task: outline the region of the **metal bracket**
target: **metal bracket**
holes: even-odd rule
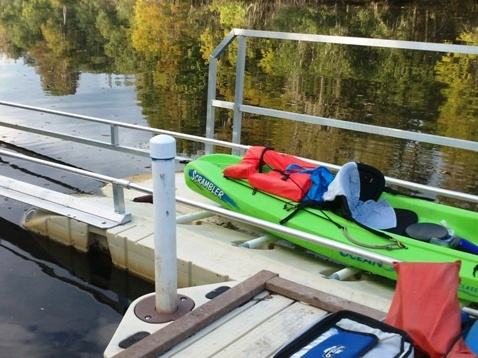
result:
[[[191,311],[195,307],[195,302],[190,298],[186,296],[178,294],[177,303],[177,308],[175,312],[171,313],[157,313],[155,306],[155,295],[151,295],[146,297],[138,302],[135,307],[134,310],[135,315],[141,320],[145,322],[152,323],[165,323],[171,321],[173,321]]]

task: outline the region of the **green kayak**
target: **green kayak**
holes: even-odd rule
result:
[[[448,245],[438,245],[402,234],[384,232],[392,241],[379,234],[385,230],[369,230],[356,222],[348,220],[332,211],[307,207],[300,210],[282,225],[389,257],[398,261],[415,262],[448,262],[461,261],[459,297],[467,301],[478,302],[478,255],[452,248]],[[246,179],[231,179],[224,176],[223,169],[241,163],[243,157],[225,154],[210,154],[199,158],[187,164],[184,170],[185,183],[194,191],[218,203],[223,207],[236,212],[278,224],[291,214],[291,200],[252,188]],[[383,192],[379,199],[384,199],[395,209],[414,212],[418,217],[418,223],[431,223],[435,225],[443,221],[460,237],[466,239],[471,245],[478,244],[477,230],[478,220],[478,213],[409,196],[396,193]],[[274,233],[279,237],[312,251],[323,257],[385,277],[396,280],[397,276],[392,266],[373,261],[362,257],[279,233]],[[391,242],[398,244],[394,249],[387,249]],[[346,228],[346,233],[340,228]]]

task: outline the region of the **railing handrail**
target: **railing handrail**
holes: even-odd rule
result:
[[[385,135],[390,137],[422,142],[462,149],[478,152],[478,142],[473,141],[415,132],[360,123],[345,121],[336,119],[303,114],[265,108],[256,106],[246,105],[240,105],[239,110],[243,113],[255,114],[283,119],[294,120],[314,124],[332,127],[359,132],[380,135]],[[213,101],[213,105],[219,108],[233,108],[235,103],[224,101]]]
[[[328,35],[306,34],[281,32],[253,30],[234,28],[229,35],[232,37],[242,36],[249,37],[274,39],[285,40],[303,41],[321,43],[328,43],[342,45],[347,45],[373,47],[423,51],[443,52],[448,53],[448,52],[478,55],[478,46],[470,45],[447,44],[427,42],[383,39],[343,36]],[[215,50],[211,56],[215,55]],[[233,41],[231,39],[229,43]]]
[[[160,129],[111,120],[89,116],[54,110],[4,101],[0,101],[0,105],[59,116],[72,118],[108,125],[111,129],[111,135],[110,142],[106,142],[75,136],[33,127],[31,125],[25,126],[0,120],[0,125],[6,127],[14,129],[47,136],[92,145],[109,149],[113,149],[138,155],[149,157],[149,150],[119,145],[119,135],[115,129],[122,128],[148,132],[152,134],[163,134],[170,135],[176,138],[187,140],[234,149],[245,150],[247,146],[220,140]]]
[[[142,187],[136,185],[132,182],[128,180],[109,176],[70,166],[29,156],[22,154],[1,149],[0,150],[0,155],[7,156],[31,162],[66,171],[80,175],[96,179],[104,183],[114,184],[129,189],[136,189],[142,191]]]

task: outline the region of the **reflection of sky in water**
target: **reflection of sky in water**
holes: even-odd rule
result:
[[[10,102],[25,105],[128,123],[144,126],[148,126],[137,103],[134,78],[116,74],[80,74],[76,95],[60,96],[50,96],[44,93],[41,87],[40,78],[31,66],[26,66],[22,60],[13,61],[0,58],[0,101]],[[52,158],[105,174],[122,177],[144,172],[149,163],[149,159],[134,158],[124,154],[122,159],[130,161],[119,166],[114,158],[117,154],[105,149],[94,148],[81,144],[20,132],[10,129],[0,128],[0,139],[14,145],[47,155]],[[110,127],[106,125],[96,124],[71,118],[0,106],[0,119],[12,123],[17,123],[52,131],[57,131],[80,137],[106,142],[110,142]],[[122,145],[147,149],[152,134],[141,131],[124,130],[119,128],[119,138]]]
[[[135,106],[136,102],[136,95],[134,86],[134,77],[111,74],[93,74],[81,73],[75,95],[61,96],[51,96],[44,92],[41,85],[41,79],[32,66],[26,65],[22,59],[16,60],[7,59],[1,55],[0,60],[0,100],[22,104],[61,110],[70,109],[69,111],[79,114],[94,115],[86,112],[90,110],[96,116],[107,118],[116,116],[127,122],[135,122],[139,124],[144,121],[139,107]],[[105,107],[91,109],[92,101],[98,107],[101,102]],[[73,111],[73,109],[81,109],[84,113]],[[104,112],[106,116],[101,116],[97,111]]]
[[[22,60],[14,61],[0,58],[0,100],[3,101],[79,114],[141,125],[147,125],[141,113],[141,108],[137,104],[136,94],[134,84],[134,78],[121,75],[109,74],[81,74],[75,95],[59,96],[50,96],[41,89],[40,77],[31,66],[25,66]],[[9,108],[1,106],[2,114]],[[63,121],[72,119],[61,118]]]
[[[5,101],[13,102],[17,101],[20,102],[27,99],[33,100],[35,97],[43,95],[38,75],[35,74],[34,68],[25,65],[22,59],[16,60],[6,59],[3,55],[0,59],[0,100]],[[5,112],[3,107],[0,113]]]

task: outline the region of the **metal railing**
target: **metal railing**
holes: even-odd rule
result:
[[[95,146],[101,148],[114,150],[119,152],[137,155],[145,157],[149,157],[149,150],[133,147],[121,145],[121,138],[120,129],[148,132],[154,135],[164,134],[173,136],[178,139],[183,139],[211,145],[221,146],[228,148],[245,149],[247,146],[232,143],[213,139],[213,136],[208,138],[170,131],[105,119],[66,112],[31,106],[10,102],[0,101],[0,106],[12,107],[29,111],[44,113],[64,117],[72,118],[108,126],[110,130],[110,141],[102,141],[90,138],[67,134],[62,132],[53,131],[34,126],[30,124],[27,126],[7,121],[0,120],[0,126],[54,138]],[[182,160],[191,159],[178,156],[177,159]]]
[[[119,214],[123,214],[126,213],[123,188],[132,189],[151,194],[151,189],[140,186],[128,180],[100,174],[62,164],[40,159],[17,153],[5,150],[0,150],[0,155],[27,161],[69,172],[91,178],[98,180],[106,184],[111,184],[113,189],[114,211]]]
[[[338,242],[281,225],[269,222],[242,214],[233,212],[216,206],[176,196],[176,202],[200,209],[204,210],[209,213],[213,213],[220,216],[258,227],[264,230],[270,230],[299,238],[305,241],[333,248],[352,254],[358,255],[376,262],[388,265],[392,265],[393,261],[398,261],[387,256],[364,250],[358,247],[354,247]],[[136,184],[128,180],[116,178],[76,168],[69,167],[64,165],[29,157],[21,154],[0,150],[0,155],[5,155],[33,162],[55,168],[60,169],[102,181],[106,183],[111,183],[116,192],[115,207],[116,212],[122,214],[126,213],[125,210],[123,188],[132,189],[149,194],[153,194],[153,189]],[[181,221],[181,217],[179,217],[177,222]]]
[[[295,113],[247,105],[243,104],[247,38],[262,38],[289,41],[299,41],[369,47],[375,47],[422,51],[428,51],[478,55],[478,46],[473,46],[419,42],[350,37],[287,33],[238,29],[233,29],[211,54],[209,58],[208,97],[206,135],[209,139],[214,137],[215,108],[229,109],[233,111],[233,127],[232,142],[238,144],[241,139],[242,117],[244,113],[315,124],[390,137],[458,148],[478,152],[478,142],[389,128],[365,124],[356,123],[335,119]],[[234,102],[223,101],[216,98],[216,82],[218,70],[218,62],[221,55],[234,40],[238,40],[235,92]],[[213,151],[209,142],[206,146],[206,153]]]
[[[73,118],[105,125],[110,128],[110,141],[104,141],[48,130],[42,128],[22,125],[0,120],[0,126],[26,132],[103,148],[125,153],[149,157],[149,150],[121,145],[120,141],[121,135],[119,130],[136,130],[148,132],[153,135],[166,134],[178,139],[182,139],[202,143],[206,146],[219,146],[238,151],[244,151],[250,146],[215,139],[211,137],[202,137],[126,123],[88,116],[24,105],[15,103],[0,101],[0,106],[6,106],[26,110]],[[134,183],[125,183],[123,180],[85,171],[68,166],[38,159],[8,151],[1,150],[0,154],[15,157],[23,160],[30,161],[90,177],[113,185],[114,203],[115,212],[122,213],[124,206],[124,196],[120,188],[133,188]],[[390,177],[385,177],[388,183],[419,191],[458,199],[478,203],[478,196],[406,181]],[[448,140],[450,145],[464,143],[474,145],[467,149],[474,150],[478,143],[450,138],[426,135],[421,136],[434,137]],[[302,158],[335,171],[340,169],[339,165],[312,160],[307,158]],[[300,115],[295,113],[283,112],[289,114],[283,118],[294,120],[307,117],[318,119],[318,117]],[[421,135],[418,133],[394,130],[383,128],[384,130],[404,132],[414,135]],[[177,156],[176,160],[191,160],[187,157]],[[266,111],[281,112],[272,110],[262,109]],[[339,122],[343,125],[343,121],[331,120]],[[353,126],[358,124],[347,122]],[[378,129],[383,127],[370,126]],[[248,108],[252,106],[244,106]],[[456,145],[460,148],[464,147]]]

